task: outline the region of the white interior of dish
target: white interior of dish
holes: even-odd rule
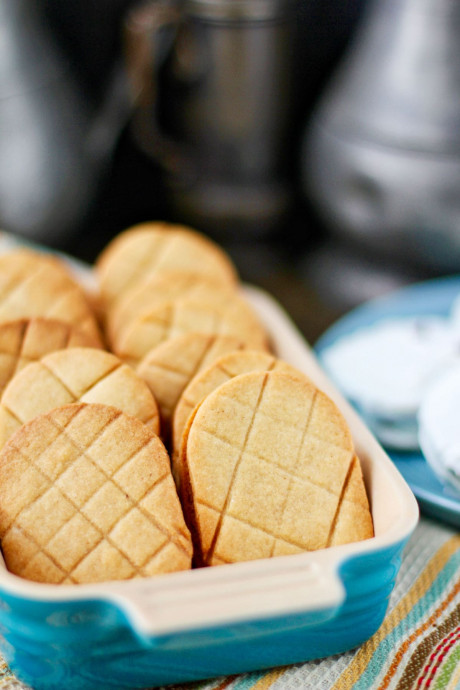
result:
[[[351,429],[362,468],[374,519],[375,538],[365,541],[304,554],[178,573],[145,579],[89,585],[45,585],[24,580],[0,568],[0,586],[23,596],[34,599],[63,600],[94,597],[110,598],[123,607],[138,629],[147,634],[158,634],[236,620],[248,620],[255,616],[269,616],[302,610],[339,606],[343,596],[343,588],[337,576],[338,565],[347,557],[383,548],[408,537],[415,527],[418,517],[418,508],[414,496],[389,458],[352,408],[326,377],[312,352],[280,306],[266,292],[245,285],[244,294],[256,310],[271,335],[274,350],[278,356],[306,373],[341,409]]]

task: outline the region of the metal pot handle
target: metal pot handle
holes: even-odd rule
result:
[[[133,102],[132,129],[133,135],[140,149],[159,163],[166,172],[174,172],[179,168],[184,171],[188,168],[183,152],[179,150],[178,145],[161,130],[158,117],[158,73],[172,46],[182,15],[177,7],[167,2],[147,2],[130,11],[125,21],[123,35],[125,64]],[[160,41],[160,32],[164,33]]]

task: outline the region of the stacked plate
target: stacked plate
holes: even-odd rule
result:
[[[444,481],[451,485],[460,493],[460,422],[458,412],[460,408],[460,361],[435,381],[423,398],[418,415],[419,429],[418,441],[423,454],[436,474]]]
[[[385,446],[407,449],[418,448],[418,435],[417,414],[424,393],[438,374],[460,359],[460,333],[456,338],[448,320],[437,317],[386,319],[373,325],[358,330],[340,339],[322,354],[323,365],[329,374],[355,405]]]
[[[317,345],[323,366],[331,378],[354,405],[379,439],[402,464],[404,470],[410,468],[406,459],[421,455],[450,497],[460,501],[460,423],[457,412],[460,407],[460,280],[433,281],[396,292],[388,297],[370,302],[347,315],[326,334]]]

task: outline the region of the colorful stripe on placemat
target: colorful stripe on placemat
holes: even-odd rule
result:
[[[424,565],[412,585],[388,613],[379,630],[353,654],[345,668],[326,685],[319,685],[334,690],[414,690],[460,690],[460,535],[455,535],[444,542]],[[298,667],[297,675],[293,676],[291,667],[272,670],[264,673],[251,673],[224,679],[219,683],[204,683],[198,686],[204,690],[264,690],[284,688],[309,688],[311,664]]]
[[[262,672],[247,673],[208,681],[174,686],[175,690],[287,690],[317,688],[335,690],[460,690],[460,533],[454,536],[444,533],[444,543],[433,550],[429,530],[414,536],[422,541],[426,536],[430,558],[420,564],[409,587],[403,587],[401,597],[393,596],[393,602],[379,630],[356,651],[314,662]],[[13,678],[4,663],[0,668],[0,688],[9,688],[20,689],[24,687]],[[419,558],[423,553],[414,540]],[[409,579],[412,569],[406,571]]]
[[[334,686],[333,690],[350,687],[361,690],[371,687],[382,690],[392,687],[398,690],[433,686],[433,680],[429,681],[423,677],[425,667],[435,645],[446,645],[445,637],[452,634],[452,644],[444,657],[438,656],[439,666],[435,675],[440,675],[441,668],[459,644],[454,631],[458,629],[460,609],[460,535],[448,540],[435,554],[404,597],[387,616],[377,633],[361,647]]]
[[[29,690],[13,676],[9,668],[4,660],[0,656],[0,689],[3,690]]]

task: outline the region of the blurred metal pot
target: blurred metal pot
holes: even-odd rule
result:
[[[117,71],[109,85],[100,110],[92,112],[75,82],[71,71],[56,46],[35,0],[0,0],[0,228],[32,240],[54,245],[63,243],[83,219],[96,192],[97,184],[114,144],[115,139],[131,110],[126,81],[121,71]]]
[[[217,234],[266,234],[287,210],[289,193],[285,172],[285,148],[290,98],[290,0],[186,0],[177,3],[164,1],[141,5],[132,11],[126,22],[127,64],[137,99],[133,130],[138,144],[163,167],[175,214]]]
[[[460,270],[460,3],[456,0],[369,0],[349,50],[324,91],[323,96],[307,128],[302,153],[303,189],[332,233],[380,256],[441,271]]]

